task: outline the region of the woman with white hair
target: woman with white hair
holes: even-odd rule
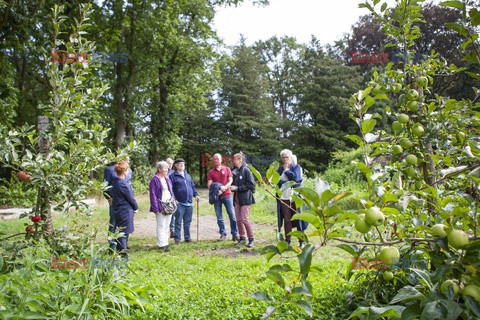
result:
[[[169,252],[169,236],[170,238],[169,226],[172,216],[173,211],[171,213],[168,207],[170,203],[175,203],[175,197],[172,189],[172,185],[171,181],[167,175],[169,168],[168,163],[164,161],[159,161],[156,166],[157,170],[149,185],[150,201],[151,206],[150,211],[156,214],[157,230],[157,244],[163,252]]]
[[[280,175],[280,179],[277,186],[281,187],[285,183],[289,181],[293,181],[296,183],[291,187],[286,189],[282,193],[280,199],[277,199],[277,207],[278,229],[279,233],[281,231],[282,223],[284,225],[285,239],[289,245],[291,238],[289,234],[292,230],[293,226],[297,227],[298,230],[303,232],[306,228],[307,224],[302,221],[297,220],[291,221],[291,217],[298,211],[296,207],[295,202],[291,200],[292,187],[294,188],[300,187],[303,179],[302,174],[302,169],[299,164],[293,162],[294,156],[291,150],[285,149],[280,152],[283,165],[280,166],[277,171]],[[300,248],[304,248],[304,242],[300,239]]]

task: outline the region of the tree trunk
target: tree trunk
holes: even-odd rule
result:
[[[40,204],[37,203],[37,210],[39,207],[39,212],[43,219],[45,219],[44,231],[44,235],[53,235],[53,224],[51,212],[50,197],[50,190],[46,188],[41,188],[39,191],[39,196],[37,200]],[[50,147],[49,142],[45,137],[46,129],[48,125],[48,117],[44,116],[38,116],[37,120],[38,122],[37,128],[39,137],[38,144],[41,154],[43,154],[45,158],[49,159],[49,151]]]

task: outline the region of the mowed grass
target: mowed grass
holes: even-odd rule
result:
[[[131,286],[152,286],[158,290],[150,296],[151,304],[147,305],[145,311],[135,310],[133,315],[123,317],[127,319],[259,319],[267,307],[266,302],[254,300],[250,295],[259,290],[267,292],[272,299],[282,300],[284,292],[274,282],[266,277],[265,273],[271,265],[288,263],[298,271],[298,260],[292,252],[283,257],[274,257],[269,263],[261,252],[262,246],[275,244],[276,204],[267,194],[256,192],[257,205],[252,206],[251,221],[255,224],[271,224],[272,228],[265,228],[256,235],[256,247],[250,251],[238,247],[231,241],[216,242],[216,235],[210,240],[173,245],[169,253],[161,253],[155,245],[156,240],[154,236],[144,236],[136,234],[130,238],[129,270],[127,274]],[[345,294],[353,287],[344,278],[346,267],[351,261],[350,256],[341,249],[331,246],[319,247],[317,239],[313,237],[310,241],[319,248],[315,249],[312,265],[317,270],[310,273],[309,279],[313,287],[312,305],[315,319],[346,319],[351,311],[345,307]],[[106,229],[108,222],[108,204],[100,199],[99,204],[95,208],[93,214],[88,220],[72,212],[67,215],[55,215],[55,228],[81,224],[85,233],[97,229],[97,243],[106,247]],[[306,319],[307,315],[299,307],[287,302],[274,314],[273,319]],[[0,222],[0,232],[7,234],[23,231],[30,220],[26,219]],[[141,218],[150,214],[148,195],[136,195],[140,208],[137,218]],[[201,201],[200,214],[214,216],[213,207],[205,201]],[[292,271],[288,276],[288,285],[298,273]]]

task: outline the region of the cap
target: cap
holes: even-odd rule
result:
[[[181,162],[185,162],[186,161],[182,158],[177,158],[174,162],[174,164]]]

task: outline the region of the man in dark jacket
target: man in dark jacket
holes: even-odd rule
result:
[[[180,158],[175,160],[174,165],[175,170],[169,177],[172,183],[172,188],[178,205],[175,214],[175,243],[179,245],[181,238],[181,226],[183,220],[184,232],[184,238],[185,242],[191,242],[190,231],[190,226],[193,214],[193,205],[192,201],[194,196],[198,202],[199,197],[192,179],[189,174],[185,170],[185,163],[184,159]]]
[[[255,203],[253,195],[255,191],[255,183],[253,175],[249,168],[246,165],[245,157],[242,153],[234,154],[234,159],[233,159],[235,168],[233,171],[233,183],[230,189],[234,192],[233,199],[235,212],[240,238],[237,243],[238,245],[242,244],[246,244],[245,229],[249,240],[248,241],[247,248],[253,248],[254,237],[250,222],[248,218],[250,210],[250,206]]]

